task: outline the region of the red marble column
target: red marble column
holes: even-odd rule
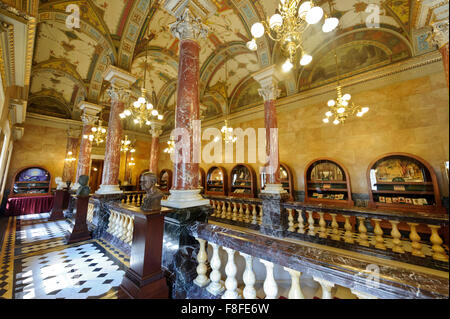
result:
[[[158,123],[152,123],[152,130],[151,128],[150,133],[152,136],[152,142],[150,156],[149,171],[153,173],[158,174],[158,166],[160,151],[159,141],[159,137],[162,133],[162,124]]]
[[[191,121],[199,119],[199,89],[198,85],[199,79],[199,58],[200,46],[196,41],[188,39],[180,41],[180,57],[178,71],[178,87],[177,104],[175,118],[175,128],[183,128],[189,134],[190,146],[190,162],[186,162],[180,158],[182,155],[181,151],[174,154],[174,179],[172,189],[179,190],[189,190],[198,188],[198,174],[199,164],[193,162],[193,131]]]
[[[79,143],[80,131],[76,130],[70,130],[69,128],[66,150],[66,157],[71,152],[73,158],[76,158],[77,154],[78,145]],[[76,161],[65,161],[64,164],[62,179],[65,182],[69,181],[73,184],[75,181]]]
[[[442,58],[444,65],[444,70],[447,82],[447,87],[449,87],[449,43],[447,43],[447,44],[441,47],[440,50],[442,57]]]
[[[278,134],[275,134],[274,129],[278,129],[277,121],[277,117],[275,105],[276,105],[275,100],[271,99],[266,101],[264,105],[265,109],[265,118],[266,140],[266,153],[269,156],[268,171],[266,183],[269,184],[280,184],[280,172],[278,144]]]
[[[75,181],[75,184],[81,175],[85,175],[89,176],[90,174],[91,153],[92,147],[92,141],[89,140],[89,138],[85,138],[85,136],[89,136],[92,132],[92,128],[95,123],[98,119],[97,114],[103,109],[99,106],[91,103],[85,102],[80,102],[80,109],[84,111],[81,117],[84,125],[82,130],[80,148],[78,159],[77,170]]]
[[[123,112],[125,107],[125,103],[128,103],[129,93],[129,87],[137,80],[134,76],[125,71],[113,66],[109,66],[105,73],[105,80],[111,82],[111,86],[108,91],[111,98],[111,105],[108,126],[108,131],[106,141],[104,166],[103,171],[101,188],[95,193],[100,194],[112,194],[121,193],[118,183],[119,178],[121,150],[120,152],[122,135],[122,123],[119,114]]]
[[[185,8],[182,14],[177,17],[177,21],[170,26],[171,32],[180,40],[179,47],[179,51],[177,104],[175,114],[175,129],[183,130],[186,135],[176,137],[175,144],[175,151],[173,155],[174,164],[173,185],[170,191],[171,194],[167,201],[163,201],[163,205],[178,208],[183,208],[209,205],[208,201],[203,199],[200,194],[199,181],[199,164],[194,156],[200,152],[199,148],[194,150],[194,141],[198,138],[194,133],[195,121],[199,120],[200,109],[199,96],[199,78],[200,74],[199,61],[200,46],[197,40],[202,37],[206,37],[208,31],[205,25],[198,19],[192,15],[189,8]],[[189,142],[189,148],[186,147],[186,143],[181,142],[182,139]],[[182,143],[184,147],[180,147]]]
[[[279,174],[280,174],[279,154],[278,131],[276,108],[276,99],[278,98],[280,90],[277,88],[278,78],[276,68],[274,65],[257,72],[252,76],[260,83],[261,87],[258,91],[260,95],[264,98],[265,106],[265,118],[266,140],[266,153],[269,160],[264,169],[266,173],[266,191],[280,193],[284,192],[281,183]]]

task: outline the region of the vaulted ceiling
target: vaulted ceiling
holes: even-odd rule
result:
[[[145,86],[159,109],[168,119],[166,128],[171,128],[175,103],[178,57],[178,40],[170,32],[169,25],[176,20],[163,9],[163,0],[92,0],[63,1],[40,0],[39,18],[33,64],[28,111],[64,118],[80,119],[80,112],[76,107],[81,99],[104,105],[107,111],[109,100],[106,90],[108,84],[103,82],[102,74],[110,63],[132,72],[139,80],[132,86],[135,97],[140,94],[139,89],[144,83],[144,74],[146,50],[148,55],[147,74]],[[413,28],[418,15],[418,1],[402,0],[323,0],[315,2],[321,5],[325,12],[340,19],[339,29],[324,35],[319,24],[308,29],[305,38],[304,49],[315,58],[307,67],[297,67],[286,75],[281,86],[283,95],[290,95],[334,81],[337,77],[333,49],[337,52],[340,77],[345,77],[364,72],[422,53],[433,48],[416,45],[424,37]],[[200,94],[203,116],[207,118],[219,116],[258,104],[262,101],[257,92],[258,85],[252,78],[252,73],[273,63],[281,64],[284,59],[278,47],[267,37],[260,38],[258,52],[248,51],[245,43],[251,39],[250,29],[252,24],[274,14],[278,0],[212,0],[218,11],[206,21],[210,31],[206,39],[200,40]],[[380,6],[380,28],[367,28],[366,21],[369,14],[366,10],[372,3]],[[68,28],[65,23],[71,13],[66,11],[67,6],[76,4],[80,9],[81,20],[79,28]],[[129,122],[127,129],[135,129]]]

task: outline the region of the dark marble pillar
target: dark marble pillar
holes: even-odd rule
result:
[[[284,232],[288,229],[288,225],[287,216],[283,204],[285,202],[289,200],[289,195],[286,193],[276,194],[262,193],[258,195],[262,199],[263,205],[263,212],[262,223],[260,228],[260,232],[264,234],[280,238],[284,237]]]
[[[130,266],[125,275],[119,289],[119,299],[167,299],[169,296],[169,291],[166,279],[161,268],[162,250],[163,245],[164,215],[171,211],[165,208],[147,212],[143,211],[139,208],[126,205],[119,205],[118,211],[134,214],[134,224],[133,239],[131,251]]]
[[[193,281],[197,275],[196,271],[197,263],[196,258],[199,247],[199,243],[191,236],[188,228],[195,221],[206,222],[208,215],[212,214],[212,209],[205,206],[195,207],[175,210],[169,213],[165,216],[163,249],[162,262],[162,266],[170,283],[171,293],[172,298],[177,299],[182,299],[186,298],[186,294],[193,285]]]
[[[86,220],[89,200],[89,196],[77,196],[76,205],[75,224],[73,228],[71,233],[66,237],[67,241],[67,244],[70,244],[91,239],[91,234],[88,228]]]

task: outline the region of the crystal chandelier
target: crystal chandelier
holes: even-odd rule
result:
[[[165,148],[163,152],[168,154],[172,154],[174,151],[175,145],[175,141],[171,138],[172,139],[167,142],[168,146],[169,147]]]
[[[105,141],[107,129],[102,125],[103,121],[99,120],[97,126],[92,127],[91,132],[91,134],[87,135],[83,135],[84,140],[85,139],[89,139],[92,143],[93,141],[95,142],[97,146],[101,144]]]
[[[128,139],[128,137],[129,136],[125,135],[125,139],[123,140],[121,140],[121,152],[125,152],[135,153],[136,151],[135,147],[134,146],[132,141]]]
[[[353,103],[354,102],[350,103],[351,97],[349,93],[342,95],[342,88],[339,84],[337,87],[337,96],[336,100],[329,100],[328,103],[330,110],[326,112],[326,118],[322,119],[324,123],[329,123],[331,117],[334,117],[333,125],[343,124],[347,119],[347,118],[355,114],[359,117],[361,117],[369,111],[369,107],[364,107],[358,106]]]
[[[67,158],[66,156],[65,161],[69,162],[73,162],[77,160],[76,159],[73,155],[73,152],[69,151],[67,154]]]
[[[247,47],[254,52],[258,49],[256,39],[261,38],[265,33],[274,41],[280,43],[282,51],[288,58],[282,67],[284,72],[288,72],[293,68],[295,57],[299,50],[301,54],[300,65],[304,66],[309,64],[313,57],[304,52],[303,45],[303,34],[310,25],[316,24],[325,16],[324,23],[321,30],[325,33],[333,31],[339,24],[339,20],[334,17],[328,17],[320,6],[315,6],[313,1],[291,0],[281,0],[277,11],[271,18],[266,21],[254,23],[251,29],[251,33],[253,37],[252,41],[247,42]]]
[[[133,119],[134,124],[138,124],[141,126],[144,124],[148,126],[151,126],[151,121],[156,119],[161,121],[164,118],[162,114],[159,114],[158,110],[155,109],[153,104],[148,100],[146,95],[147,91],[145,87],[146,82],[146,78],[148,57],[148,42],[146,48],[145,62],[144,73],[144,79],[143,86],[141,89],[141,95],[131,106],[126,109],[120,114],[120,118],[124,119],[131,116]]]
[[[237,141],[237,137],[233,134],[234,130],[232,127],[228,127],[228,122],[229,121],[225,120],[225,124],[222,128],[221,127],[222,137],[226,144],[227,143],[234,143]],[[217,143],[220,139],[221,138],[217,137],[213,140]]]

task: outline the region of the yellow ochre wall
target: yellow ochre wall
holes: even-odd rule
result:
[[[427,161],[433,168],[438,178],[441,194],[448,197],[448,183],[444,182],[441,164],[449,158],[449,95],[443,71],[426,76],[358,93],[353,93],[352,101],[357,104],[370,107],[370,111],[362,118],[351,119],[344,125],[323,124],[322,120],[327,109],[326,100],[312,105],[302,105],[293,109],[288,106],[286,111],[278,110],[280,161],[287,164],[293,170],[295,190],[304,190],[304,169],[309,162],[320,157],[331,157],[342,163],[349,171],[353,193],[368,194],[366,172],[369,165],[377,156],[393,152],[404,152],[416,155]],[[231,126],[245,129],[251,127],[256,128],[264,128],[264,119],[260,118]],[[172,168],[173,165],[166,153],[160,157],[159,169]],[[234,164],[221,164],[229,173]],[[250,164],[258,174],[260,164]],[[206,170],[214,164],[200,164]],[[161,152],[168,145],[161,142]],[[210,142],[203,140],[203,146]]]

